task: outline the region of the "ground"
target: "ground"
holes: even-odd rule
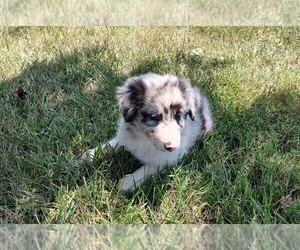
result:
[[[0,28],[0,223],[300,223],[300,73],[299,48],[300,29],[291,27],[164,27],[157,28],[120,27],[33,27]],[[200,87],[212,104],[215,124],[213,131],[198,142],[188,155],[173,168],[149,180],[134,193],[125,195],[117,191],[117,182],[120,177],[138,166],[138,162],[127,153],[102,152],[93,163],[78,164],[74,159],[86,149],[100,145],[113,137],[119,115],[115,98],[116,87],[122,85],[126,77],[152,71],[156,73],[170,73],[189,78],[193,85]],[[15,93],[20,86],[27,94]]]

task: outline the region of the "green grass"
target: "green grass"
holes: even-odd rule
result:
[[[300,65],[299,28],[261,27],[138,28],[42,28],[13,27],[0,29],[0,219],[2,223],[300,223]],[[112,152],[102,153],[94,163],[77,164],[73,159],[85,149],[99,145],[113,137],[119,115],[115,99],[115,90],[127,77],[149,71],[160,73],[172,73],[189,78],[195,86],[200,86],[212,103],[215,125],[214,131],[202,139],[177,166],[154,178],[150,178],[141,188],[129,195],[118,193],[116,186],[118,179],[125,173],[130,172],[140,164],[127,153],[116,154]],[[20,85],[28,92],[26,100],[19,100],[12,95]]]

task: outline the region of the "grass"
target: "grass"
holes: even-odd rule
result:
[[[0,29],[0,223],[300,223],[300,101],[299,46],[300,28],[266,27],[130,28],[13,27]],[[125,152],[118,154],[111,152],[103,153],[96,162],[79,165],[73,160],[80,152],[105,142],[113,136],[119,115],[115,99],[115,89],[129,76],[149,72],[172,73],[189,78],[193,84],[200,87],[212,103],[215,125],[214,131],[197,143],[190,153],[173,168],[155,178],[150,178],[140,189],[129,195],[118,193],[116,185],[119,178],[138,166],[138,162]],[[14,97],[13,93],[21,85],[27,93],[25,101]]]

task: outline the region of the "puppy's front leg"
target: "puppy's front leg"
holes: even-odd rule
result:
[[[131,174],[125,175],[119,182],[119,190],[123,192],[129,192],[133,191],[145,181],[147,177],[148,177],[155,174],[159,171],[162,170],[162,167],[150,165],[146,164]]]
[[[92,161],[96,153],[99,148],[100,147],[95,147],[97,148],[89,149],[82,154],[80,158],[81,161]],[[104,149],[109,146],[110,147],[117,151],[120,147],[116,138],[113,138],[113,139],[106,143],[102,145],[101,146],[102,149]]]

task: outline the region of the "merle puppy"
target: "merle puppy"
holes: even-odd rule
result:
[[[119,189],[125,192],[132,191],[143,183],[147,177],[161,171],[166,166],[172,166],[188,151],[201,136],[211,130],[213,124],[211,111],[208,101],[201,93],[198,88],[193,88],[187,80],[171,75],[161,75],[150,73],[147,74],[128,78],[123,86],[118,88],[117,93],[117,99],[121,114],[117,133],[115,137],[107,143],[116,151],[122,146],[131,153],[144,164],[143,166],[131,174],[126,175],[119,181]],[[97,149],[95,148],[87,151],[80,157],[84,160],[92,159]]]

